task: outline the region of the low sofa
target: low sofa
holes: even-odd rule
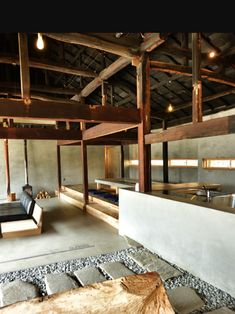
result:
[[[43,210],[27,192],[23,191],[19,201],[8,203],[0,204],[0,211],[1,233],[3,238],[8,238],[12,237],[21,236],[36,235],[41,233],[42,229],[42,214]]]

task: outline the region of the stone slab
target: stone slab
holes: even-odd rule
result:
[[[180,276],[182,273],[168,263],[162,260],[150,252],[144,251],[141,252],[131,253],[127,255],[134,260],[138,265],[150,272],[155,271],[159,273],[162,280],[166,280],[170,278]]]
[[[45,277],[46,290],[48,295],[73,289],[78,287],[78,285],[71,277],[64,273],[59,273],[61,274],[47,274]]]
[[[108,263],[105,263],[98,266],[109,275],[112,279],[116,279],[122,277],[135,274],[135,273],[125,266],[123,263],[119,262],[112,262]]]
[[[14,281],[0,285],[0,305],[1,307],[15,303],[21,301],[25,301],[39,296],[39,292],[37,287],[34,285],[30,283],[19,280],[14,280]]]
[[[105,276],[95,267],[88,267],[86,268],[85,268],[75,271],[74,274],[77,278],[81,284],[83,286],[92,284],[105,281],[106,280],[107,280]]]
[[[221,307],[221,308],[211,311],[204,313],[207,314],[234,314],[235,312],[230,309],[226,307]]]
[[[175,311],[179,314],[187,314],[191,312],[191,311],[198,310],[204,305],[204,301],[200,298],[194,290],[188,287],[178,287],[173,289],[167,290],[168,297],[171,304]]]

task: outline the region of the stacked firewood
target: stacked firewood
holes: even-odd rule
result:
[[[51,197],[49,193],[47,191],[43,190],[39,191],[40,192],[36,195],[36,199],[49,199]]]

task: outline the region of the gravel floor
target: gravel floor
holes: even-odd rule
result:
[[[46,296],[46,289],[44,281],[44,276],[49,273],[67,273],[73,277],[73,272],[84,267],[91,266],[99,266],[99,264],[106,262],[121,261],[134,272],[138,274],[146,272],[145,270],[135,263],[132,259],[127,256],[127,253],[133,253],[139,251],[148,250],[142,247],[130,247],[130,248],[113,253],[97,255],[97,256],[70,260],[32,268],[20,271],[11,272],[3,274],[0,274],[0,284],[12,281],[18,279],[32,283],[38,286],[41,294]],[[183,270],[175,265],[172,265],[181,271],[182,271],[182,275],[175,278],[166,280],[164,283],[165,289],[170,289],[181,286],[187,286],[193,288],[200,296],[204,300],[205,304],[201,310],[192,312],[193,314],[202,313],[225,306],[235,311],[235,298],[221,290],[216,288],[202,280]],[[110,279],[106,273],[104,273],[107,279]]]

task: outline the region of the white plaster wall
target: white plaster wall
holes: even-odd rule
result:
[[[160,255],[165,259],[177,265],[217,287],[229,293],[235,298],[235,274],[234,270],[235,260],[235,212],[234,214],[190,204],[127,190],[120,189],[119,194],[119,233],[127,236],[139,242],[152,251]]]

